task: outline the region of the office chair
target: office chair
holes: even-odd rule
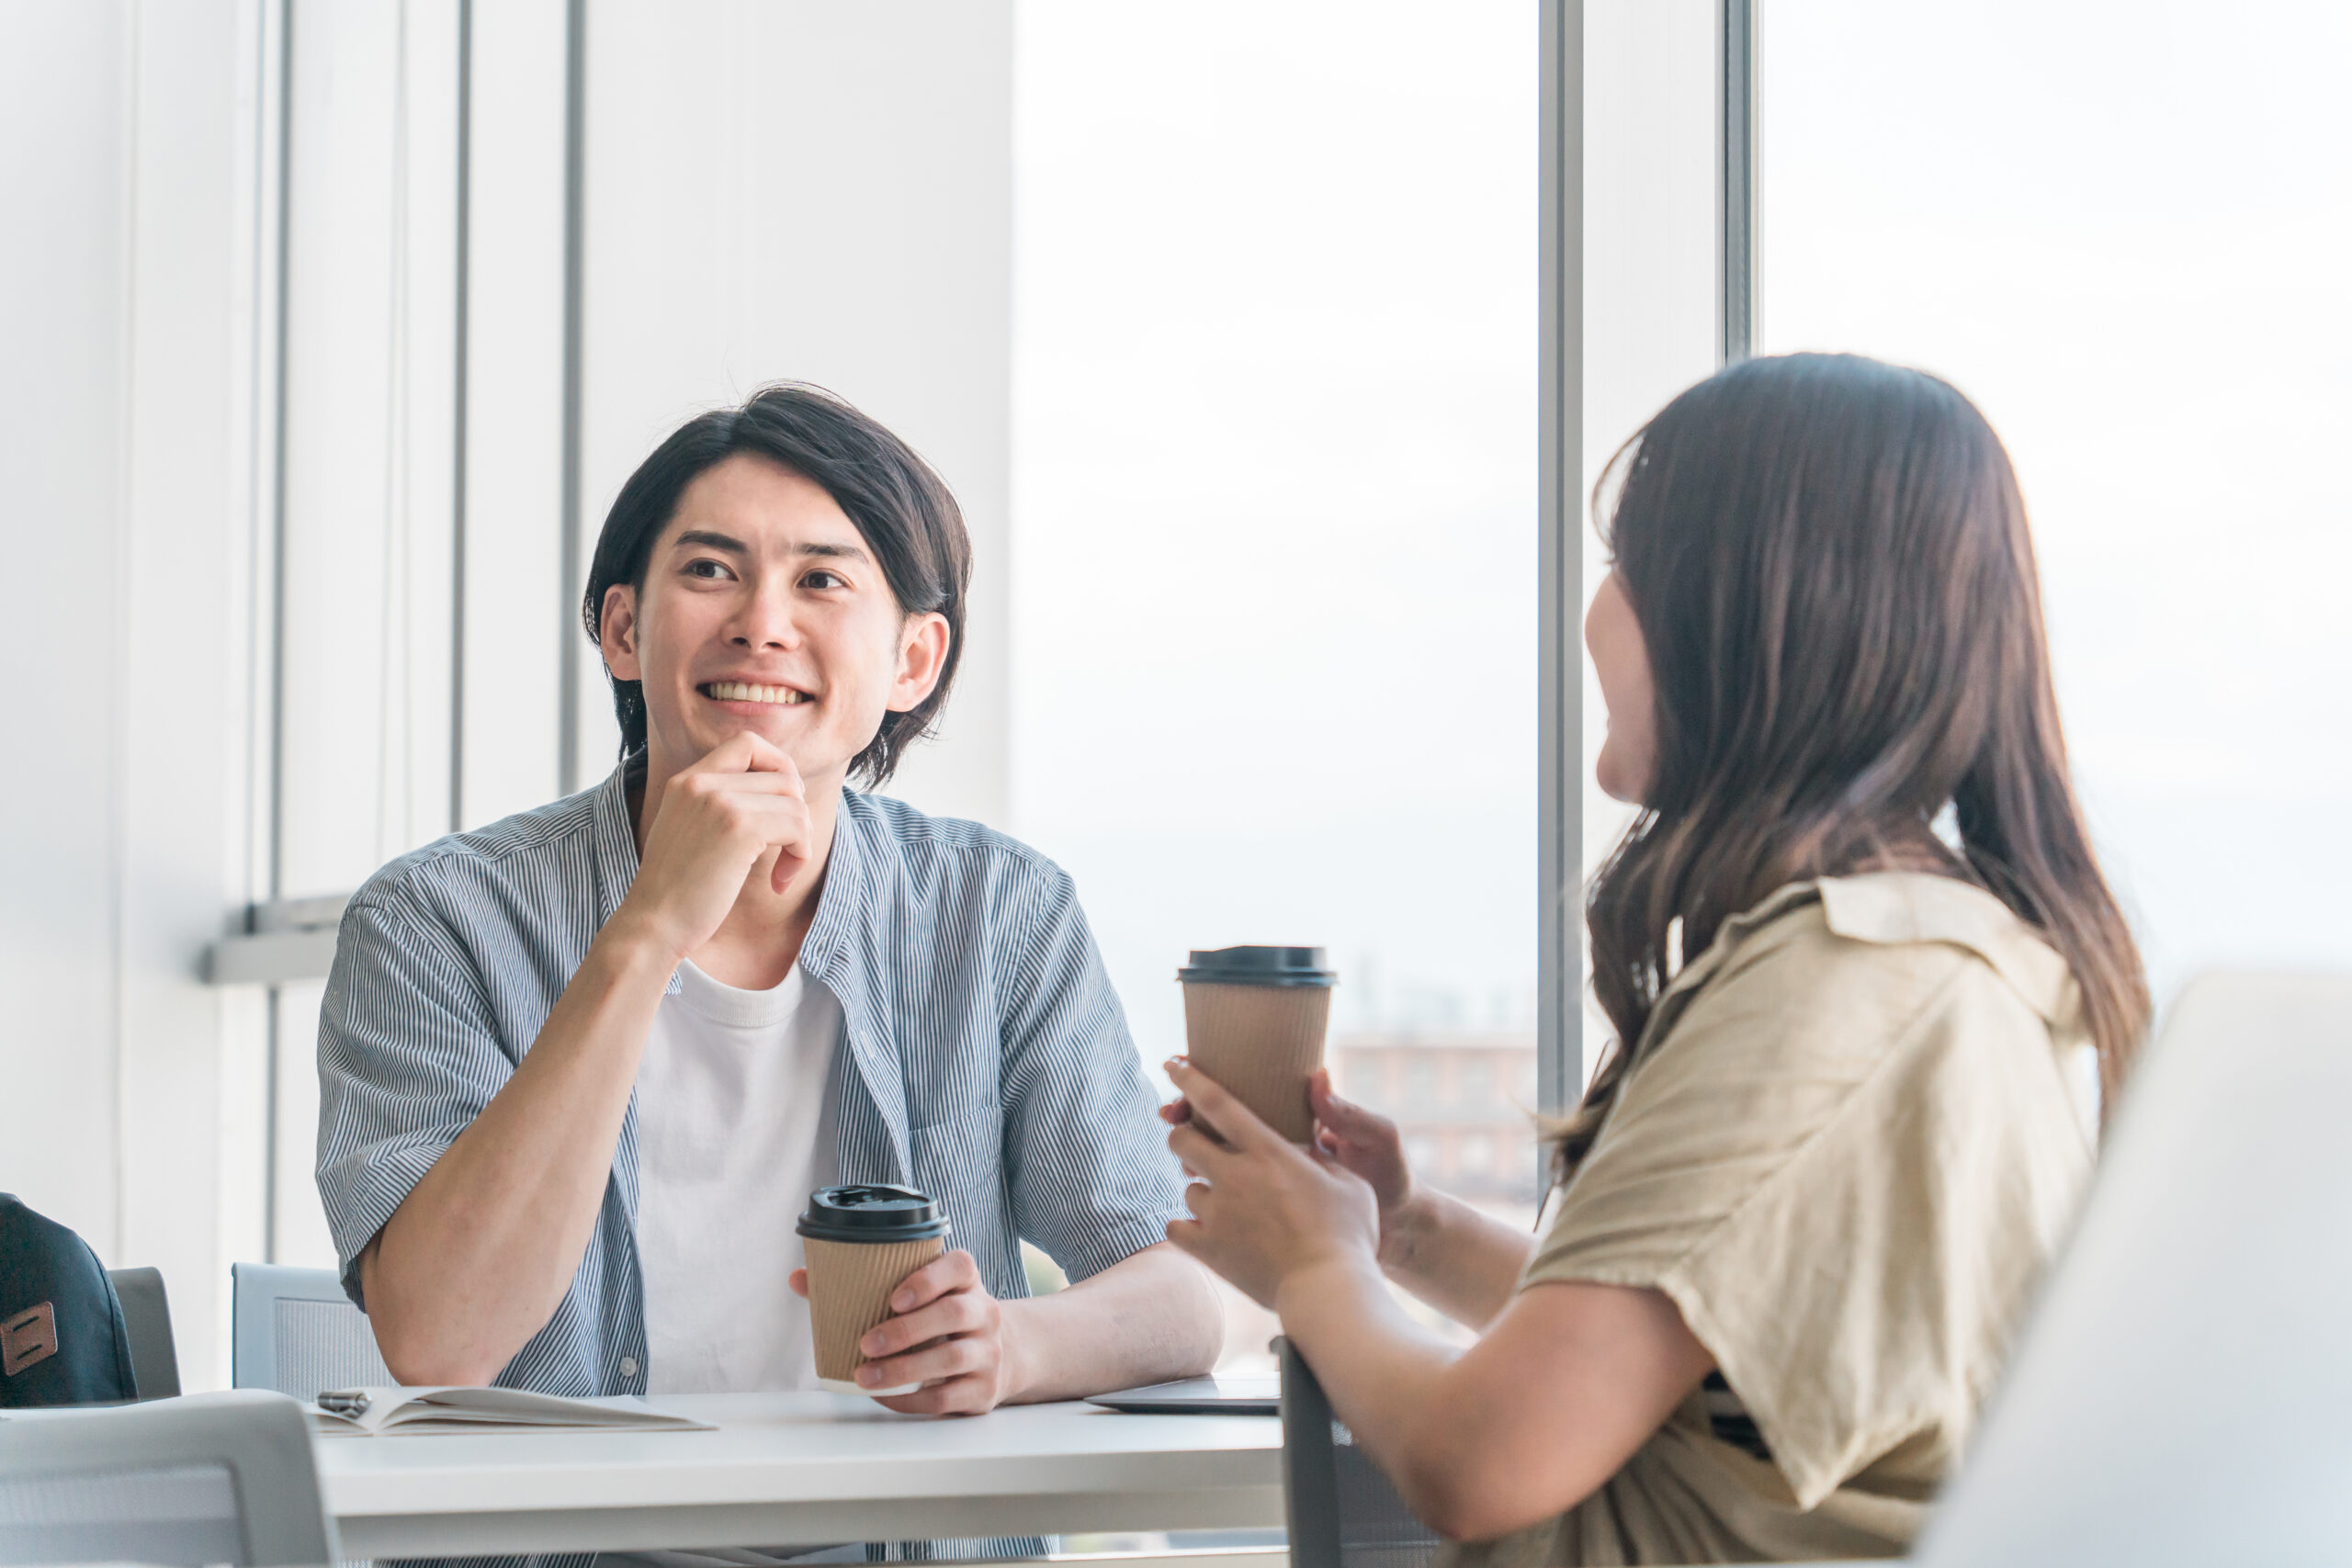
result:
[[[1333,1416],[1327,1395],[1294,1346],[1285,1338],[1275,1341],[1280,1368],[1285,1504],[1291,1568],[1423,1568],[1434,1556],[1440,1539],[1417,1519],[1388,1481]]]
[[[165,1288],[159,1270],[152,1267],[107,1270],[120,1305],[130,1352],[135,1398],[143,1401],[177,1396],[181,1392],[175,1341]]]
[[[232,1384],[239,1388],[271,1389],[308,1403],[322,1389],[395,1385],[397,1382],[383,1362],[367,1316],[349,1301],[334,1270],[236,1262],[232,1267]]]
[[[19,1414],[0,1424],[0,1564],[119,1561],[171,1565],[228,1563],[246,1568],[332,1563],[338,1551],[334,1529],[323,1512],[306,1418],[296,1402],[277,1394],[244,1390],[110,1408],[62,1408]]]

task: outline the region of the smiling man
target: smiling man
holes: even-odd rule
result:
[[[624,731],[621,765],[597,788],[403,856],[369,881],[347,909],[322,1015],[319,1183],[350,1293],[368,1310],[387,1365],[403,1383],[502,1383],[574,1394],[768,1391],[815,1386],[796,1221],[812,1188],[857,1180],[914,1184],[944,1203],[958,1247],[910,1278],[866,1343],[865,1387],[922,1386],[883,1403],[903,1412],[973,1412],[1191,1374],[1214,1361],[1221,1314],[1203,1275],[1160,1238],[1182,1207],[1179,1173],[1154,1136],[1154,1101],[1068,876],[1031,849],[973,823],[933,818],[872,793],[940,712],[960,655],[970,545],[944,484],[892,434],[828,393],[785,385],[686,423],[630,477],[602,530],[584,604]],[[1028,1300],[1017,1244],[1025,1236],[1057,1258],[1074,1285]]]

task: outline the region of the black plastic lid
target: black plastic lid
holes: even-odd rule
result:
[[[831,1187],[814,1191],[796,1228],[800,1235],[835,1241],[878,1243],[926,1238],[946,1235],[950,1224],[933,1199],[914,1190],[882,1183]]]
[[[1176,973],[1179,981],[1274,987],[1334,987],[1337,974],[1325,966],[1324,948],[1245,945],[1217,950],[1193,950],[1189,964]]]

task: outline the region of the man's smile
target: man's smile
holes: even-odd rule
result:
[[[702,695],[714,701],[748,703],[773,705],[797,705],[813,701],[810,694],[787,686],[758,684],[733,681],[704,682],[696,688]]]

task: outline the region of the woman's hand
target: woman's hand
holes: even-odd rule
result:
[[[1309,1079],[1310,1104],[1317,1120],[1316,1148],[1371,1187],[1379,1213],[1378,1258],[1384,1269],[1396,1268],[1411,1254],[1413,1235],[1430,1221],[1426,1198],[1403,1153],[1396,1122],[1337,1094],[1331,1089],[1329,1069],[1318,1067]],[[1191,1100],[1182,1097],[1160,1107],[1160,1115],[1172,1125],[1182,1125],[1193,1119]]]
[[[1309,1081],[1310,1102],[1317,1122],[1317,1146],[1370,1187],[1377,1202],[1380,1221],[1379,1258],[1384,1269],[1396,1269],[1411,1252],[1413,1235],[1429,1219],[1425,1196],[1404,1155],[1396,1122],[1332,1092],[1328,1068],[1318,1068]]]
[[[1171,1130],[1168,1144],[1188,1170],[1204,1179],[1187,1188],[1187,1203],[1195,1218],[1170,1222],[1166,1233],[1172,1243],[1222,1275],[1260,1304],[1272,1309],[1284,1282],[1326,1262],[1373,1258],[1379,1242],[1379,1210],[1371,1188],[1328,1154],[1294,1145],[1276,1134],[1236,1098],[1181,1057],[1168,1063],[1168,1071],[1185,1100],[1220,1131],[1222,1143],[1183,1119]]]

